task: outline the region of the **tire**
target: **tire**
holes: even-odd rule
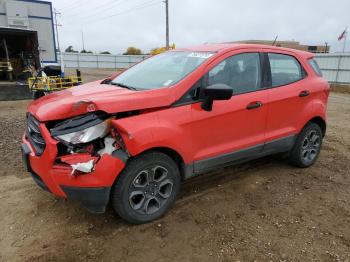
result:
[[[129,160],[126,167],[119,176],[112,190],[111,199],[112,206],[121,218],[130,223],[135,224],[140,224],[149,222],[159,218],[165,214],[173,205],[180,188],[181,180],[179,169],[177,165],[172,158],[160,152],[152,151]]]
[[[311,122],[306,125],[298,136],[294,146],[290,153],[289,160],[290,164],[298,167],[305,168],[313,165],[316,161],[319,155],[321,149],[323,136],[320,126],[315,123]]]

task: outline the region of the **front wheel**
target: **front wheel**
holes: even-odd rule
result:
[[[298,136],[295,144],[290,154],[289,160],[291,164],[300,167],[309,167],[315,163],[319,155],[322,143],[323,135],[320,127],[316,124],[311,122],[311,123],[307,124]]]
[[[175,162],[168,156],[159,152],[149,152],[130,160],[124,170],[118,178],[116,183],[113,188],[111,199],[113,207],[120,217],[130,223],[139,224],[149,222],[158,218],[165,214],[171,207],[175,201],[181,182],[179,170]]]

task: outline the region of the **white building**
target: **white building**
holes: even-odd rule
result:
[[[52,7],[52,2],[33,0],[0,0],[0,42],[4,38],[6,38],[7,44],[13,53],[20,52],[22,48],[25,51],[30,51],[30,48],[39,50],[41,62],[48,64],[57,63],[57,59],[55,38]]]

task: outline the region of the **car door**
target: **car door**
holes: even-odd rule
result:
[[[300,116],[307,104],[311,101],[310,88],[308,85],[306,72],[299,60],[291,53],[287,52],[266,49],[264,54],[268,62],[271,74],[271,87],[268,91],[268,101],[267,103],[268,113],[266,129],[266,133],[267,149],[277,151],[283,151],[288,149],[293,145],[295,137],[297,133],[300,120]],[[278,148],[269,148],[268,145],[272,145]]]
[[[192,103],[192,117],[193,121],[191,125],[192,133],[192,137],[194,168],[195,173],[200,173],[209,170],[218,166],[223,166],[234,161],[249,158],[260,153],[264,143],[265,135],[264,135],[267,113],[267,109],[265,106],[267,99],[267,94],[262,85],[262,69],[259,50],[241,52],[236,51],[229,53],[219,58],[209,65],[208,69],[203,81],[205,85],[219,84],[225,84],[233,87],[233,95],[230,100],[218,101],[214,101],[212,111],[206,111],[201,108],[201,103]]]

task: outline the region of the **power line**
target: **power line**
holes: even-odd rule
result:
[[[61,12],[62,10],[65,11],[63,10],[74,8],[80,6],[85,3],[86,5],[86,1],[76,0],[77,1],[73,1],[70,5],[65,5],[61,8]]]
[[[107,16],[102,19],[106,19],[116,16],[123,14],[128,13],[135,10],[139,10],[156,4],[161,3],[161,2],[156,0],[156,2],[153,0],[151,1],[150,1],[140,5],[141,6],[136,6],[130,9],[122,11],[123,12],[118,13],[108,16]],[[151,3],[152,2],[154,3]]]
[[[112,8],[112,6],[116,4],[120,4],[120,3],[125,0],[110,0],[112,1],[108,1],[103,4],[101,4],[98,6],[93,8],[92,12],[96,13],[96,11],[101,12],[99,11],[109,10],[107,9]],[[78,7],[76,8],[71,9],[67,11],[69,15],[65,17],[74,17],[84,14],[85,16],[86,12],[82,12],[81,7]],[[79,11],[71,14],[69,11],[76,11],[77,9],[77,8],[80,9]]]
[[[73,17],[76,19],[79,19],[80,22],[85,19],[89,19],[89,21],[83,21],[84,24],[89,24],[103,21],[110,18],[121,15],[146,8],[163,2],[163,0],[150,0],[152,1],[147,1],[134,6],[130,8],[117,13],[102,17],[103,18],[94,19],[93,16],[88,16],[81,18],[77,16]],[[82,39],[84,38],[82,32]],[[83,42],[85,41],[83,40],[82,40]]]
[[[133,11],[138,10],[152,6],[156,4],[161,3],[161,1],[157,0],[150,0],[152,1],[147,1],[143,3],[132,7],[133,8],[127,9],[118,13],[113,14],[108,16],[105,16],[101,18],[92,20],[93,18],[93,16],[80,17],[74,17],[80,20],[89,19],[89,24],[99,22],[116,16],[121,15],[132,12]],[[85,24],[85,21],[84,22]]]

